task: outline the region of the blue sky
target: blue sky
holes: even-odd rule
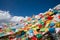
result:
[[[18,16],[32,16],[34,13],[35,15],[40,13],[43,12],[47,11],[49,8],[52,8],[57,5],[60,4],[60,0],[0,0],[0,10],[6,11],[10,11],[11,15]]]

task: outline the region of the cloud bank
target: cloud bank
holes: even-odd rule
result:
[[[0,9],[0,20],[7,20],[11,18],[11,16],[9,12],[10,11],[1,11]]]
[[[3,23],[9,22],[11,18],[11,16],[9,12],[10,11],[4,11],[0,10],[0,25]]]
[[[2,25],[4,23],[12,22],[16,22],[16,23],[21,21],[19,20],[25,20],[29,17],[25,17],[25,18],[22,16],[12,16],[9,11],[4,11],[0,10],[0,25]]]

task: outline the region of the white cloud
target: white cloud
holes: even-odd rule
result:
[[[12,17],[10,21],[15,22],[19,22],[19,21],[24,19],[24,17],[20,16],[15,16],[13,17]]]
[[[12,18],[11,17],[11,16],[9,12],[10,11],[1,11],[0,9],[0,20],[4,20]]]
[[[20,16],[14,16],[12,17],[9,12],[10,11],[4,11],[0,10],[0,26],[2,23],[11,22],[19,22],[20,20],[24,20],[24,17]]]
[[[3,23],[14,22],[15,23],[19,23],[21,19],[22,20],[27,20],[28,16],[25,17],[25,18],[22,16],[14,16],[12,17],[9,12],[10,11],[4,11],[0,10],[0,25],[3,25]]]
[[[0,10],[0,25],[3,23],[9,22],[11,17],[11,16],[9,12],[10,11],[4,11]]]

